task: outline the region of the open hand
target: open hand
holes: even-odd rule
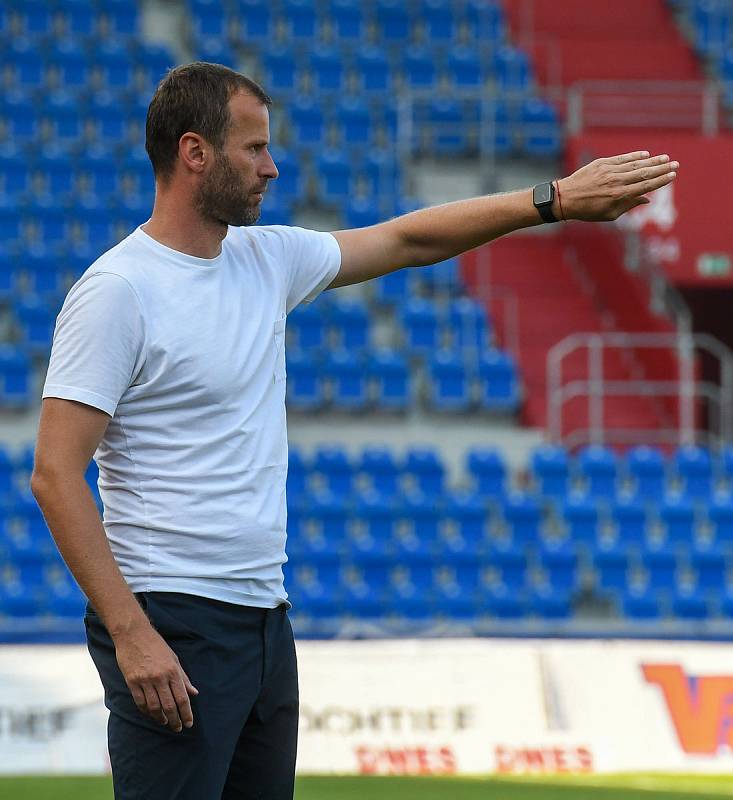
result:
[[[152,626],[148,626],[115,641],[117,662],[138,709],[162,725],[166,725],[176,732],[181,732],[183,726],[190,728],[194,722],[189,697],[197,695],[198,691],[192,684],[182,667],[176,654]]]
[[[579,169],[571,175],[558,181],[561,195],[562,209],[565,218],[589,221],[613,221],[634,207],[651,202],[644,195],[671,183],[675,179],[679,165],[678,161],[671,161],[667,155],[650,156],[645,150],[596,160]],[[558,199],[556,194],[554,208],[556,216],[560,217]]]

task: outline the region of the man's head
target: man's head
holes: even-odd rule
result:
[[[197,210],[204,219],[235,226],[254,224],[260,216],[261,193],[278,174],[267,147],[269,143],[269,107],[272,101],[256,82],[221,65],[197,62],[172,69],[161,82],[149,106],[146,124],[146,147],[157,181],[165,188],[175,180],[183,180],[192,194]]]

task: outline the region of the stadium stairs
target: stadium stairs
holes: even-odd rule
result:
[[[613,232],[587,231],[581,226],[569,226],[565,230],[547,235],[521,234],[499,240],[488,246],[488,270],[490,285],[487,292],[485,267],[479,250],[463,256],[464,279],[477,295],[487,297],[494,288],[508,292],[517,300],[517,356],[524,384],[524,403],[521,414],[523,424],[543,428],[546,422],[547,357],[552,345],[577,332],[594,333],[605,331],[671,331],[671,323],[649,311],[648,291],[644,283],[624,268],[621,241]],[[605,401],[605,423],[608,430],[656,429],[667,423],[670,409],[657,405],[647,398],[607,397]],[[673,361],[646,361],[644,356],[628,348],[606,353],[604,372],[606,379],[623,381],[641,377],[674,380],[675,368]],[[563,377],[564,381],[588,379],[587,355],[580,350],[565,362]],[[565,416],[575,429],[588,427],[588,402],[582,397],[568,403]],[[507,328],[507,306],[496,291],[489,303],[500,341]]]
[[[594,3],[591,14],[586,0],[564,0],[559,11],[557,0],[506,0],[504,5],[513,35],[532,56],[538,81],[543,85],[569,86],[577,81],[606,80],[612,81],[699,80],[701,75],[696,58],[676,25],[672,13],[662,0],[617,0],[613,3]]]

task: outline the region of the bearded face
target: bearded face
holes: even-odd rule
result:
[[[261,199],[256,193],[266,190],[262,183],[262,179],[254,176],[249,184],[242,175],[237,173],[230,160],[222,150],[216,150],[215,164],[200,184],[195,200],[197,209],[204,219],[236,227],[253,225],[259,220]]]

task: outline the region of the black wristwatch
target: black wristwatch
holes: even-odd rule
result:
[[[549,223],[554,223],[559,221],[552,210],[555,194],[555,187],[553,182],[547,182],[536,185],[533,190],[533,202],[544,222]]]

